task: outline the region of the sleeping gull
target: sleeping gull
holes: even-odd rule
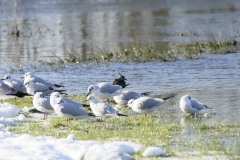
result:
[[[13,78],[9,75],[5,75],[7,76],[3,76],[5,77],[1,79],[3,82],[15,90],[18,91],[26,93],[27,92],[25,87],[21,87],[21,84],[22,86],[24,82],[22,81],[24,80],[18,80]]]
[[[33,104],[35,108],[39,111],[44,113],[44,120],[48,118],[47,117],[48,112],[54,112],[54,110],[50,103],[50,97],[48,96],[46,96],[42,93],[44,92],[39,92],[35,93],[35,94],[33,98]]]
[[[152,93],[151,92],[147,92],[141,93],[133,91],[125,90],[126,91],[121,91],[123,92],[119,95],[113,97],[114,101],[118,104],[126,105],[130,99],[135,99],[139,98],[143,96],[148,96]]]
[[[148,113],[155,111],[154,110],[161,105],[166,102],[167,98],[168,99],[172,97],[163,98],[163,99],[147,97],[141,97],[135,100],[133,99],[129,100],[127,105],[131,108],[132,108],[132,110],[138,113],[145,113],[145,117]]]
[[[119,77],[113,81],[113,85],[118,85],[123,87],[121,88],[124,88],[130,84],[126,84],[125,80],[128,80],[124,77],[126,76],[121,75],[118,71],[119,75]]]
[[[72,100],[68,98],[64,97],[63,98],[62,95],[58,92],[53,92],[52,94],[51,92],[51,97],[53,98],[50,98],[50,102],[51,106],[53,106],[57,103],[54,101],[58,98],[62,97],[63,99],[65,101],[69,103],[71,103],[81,108],[84,107],[89,107],[89,105],[79,103]]]
[[[112,99],[114,95],[115,96],[121,94],[122,90],[122,87],[118,85],[114,85],[110,83],[106,82],[102,82],[97,84],[91,85],[88,87],[88,91],[87,96],[91,94],[95,96],[97,98],[103,100]]]
[[[190,114],[194,114],[204,109],[213,109],[206,106],[207,105],[202,104],[196,100],[192,99],[189,95],[184,95],[186,96],[181,97],[180,102],[180,107],[183,112]]]
[[[40,83],[36,82],[38,83],[31,82],[33,81],[29,81],[25,83],[21,86],[25,86],[28,94],[33,95],[37,92],[43,92],[45,96],[46,95],[51,94],[51,93],[56,91],[62,93],[66,91],[64,90],[55,90],[55,89],[48,86],[44,84]]]
[[[111,106],[105,103],[98,100],[93,96],[88,96],[86,100],[87,101],[89,101],[90,105],[90,107],[95,116],[100,117],[100,121],[101,123],[103,119],[104,121],[108,118],[115,116],[126,116],[128,115],[118,113],[118,111]]]
[[[73,118],[80,118],[84,116],[96,116],[92,113],[90,113],[84,110],[76,105],[75,105],[71,103],[66,102],[62,97],[55,99],[56,104],[53,106],[55,113],[59,116],[67,118],[67,123],[70,124],[70,119]]]
[[[29,81],[33,81],[35,84],[36,82],[44,84],[52,88],[57,87],[64,87],[64,86],[56,84],[51,84],[53,83],[48,82],[41,78],[36,76],[31,72],[26,72],[28,73],[24,73],[26,74],[22,77],[20,78],[24,78],[24,83],[28,82]]]

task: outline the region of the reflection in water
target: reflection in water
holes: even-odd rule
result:
[[[119,1],[115,0],[111,1],[72,1],[57,0],[47,1],[36,1],[26,0],[22,1],[16,0],[3,0],[0,9],[0,16],[1,23],[0,34],[0,43],[1,61],[10,58],[26,61],[37,61],[41,56],[50,57],[55,55],[62,56],[64,45],[74,49],[74,52],[81,53],[83,60],[90,50],[89,45],[103,47],[107,50],[117,50],[120,45],[127,46],[129,43],[137,40],[154,43],[166,42],[187,41],[189,37],[180,37],[179,34],[186,35],[191,31],[203,33],[204,29],[211,29],[217,32],[226,29],[226,23],[231,25],[231,36],[236,36],[238,31],[239,21],[238,17],[239,13],[240,4],[234,1],[226,1],[222,0],[217,3],[214,1],[194,1],[190,0],[184,1],[172,0],[168,1],[162,0],[153,0],[147,1],[141,0]],[[20,36],[19,38],[12,38],[9,34],[12,28],[7,25],[14,20],[13,16],[14,10],[12,1],[17,1],[17,19]],[[58,25],[59,19],[63,24]],[[200,35],[199,40],[204,39]]]

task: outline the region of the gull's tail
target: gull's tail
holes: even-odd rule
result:
[[[117,113],[118,116],[128,116],[128,115]]]
[[[5,94],[8,95],[12,95],[17,97],[22,98],[26,96],[33,96],[27,93],[25,93],[18,91],[15,93]]]
[[[122,85],[122,88],[124,88],[130,84],[125,84],[127,85]]]
[[[56,84],[53,85],[58,88],[63,87],[64,87],[64,86]]]
[[[140,94],[144,96],[148,96],[154,91],[149,91],[151,92],[144,92]]]
[[[87,104],[83,104],[82,103],[83,107],[89,108],[91,106]]]
[[[66,92],[66,90],[54,90],[55,92],[59,92],[61,94],[68,95]]]
[[[89,116],[93,116],[96,117],[93,113],[88,113]]]
[[[206,109],[213,109],[211,108],[206,105],[204,105]]]
[[[170,97],[162,98],[165,102],[168,98],[169,99],[173,97],[175,96],[168,96]]]

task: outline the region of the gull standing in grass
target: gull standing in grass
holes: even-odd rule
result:
[[[200,111],[204,109],[212,109],[201,103],[196,100],[192,99],[189,95],[184,95],[186,96],[181,97],[180,102],[180,107],[183,112],[190,114],[195,114]]]
[[[130,84],[126,84],[125,80],[128,80],[124,77],[126,76],[121,75],[118,71],[119,75],[119,77],[113,81],[113,85],[119,85],[123,87],[121,88],[124,88]]]
[[[114,85],[110,83],[106,82],[101,82],[103,83],[99,83],[97,84],[91,85],[88,87],[88,91],[87,96],[91,94],[95,96],[95,97],[104,101],[105,100],[112,99],[114,95],[115,96],[118,95],[122,93],[122,87],[118,85]]]
[[[39,92],[35,93],[35,94],[33,98],[33,104],[35,108],[39,111],[44,113],[44,120],[47,119],[48,112],[54,112],[54,110],[50,103],[50,97],[48,96],[46,96],[42,93],[44,92]]]
[[[1,79],[3,82],[15,90],[18,91],[25,93],[27,93],[26,88],[24,87],[20,87],[22,86],[24,82],[23,80],[18,80],[13,78],[12,79],[10,75],[5,75],[7,76],[3,76],[5,77]]]
[[[40,83],[36,82],[38,83],[31,82],[33,81],[29,81],[25,83],[21,86],[25,86],[28,94],[33,95],[37,92],[43,92],[44,95],[46,95],[50,94],[55,91],[62,93],[66,91],[64,90],[55,90],[55,89],[48,86],[44,84]]]
[[[123,93],[121,94],[113,97],[113,98],[116,103],[122,105],[126,105],[130,99],[135,99],[139,98],[143,96],[148,96],[152,93],[151,92],[147,92],[141,93],[133,91],[126,90],[121,92]]]
[[[67,118],[67,123],[70,124],[70,119],[73,118],[82,118],[84,116],[96,116],[92,113],[90,113],[84,110],[76,105],[67,102],[61,97],[54,100],[54,102],[56,102],[54,106],[53,107],[56,114],[61,117]],[[51,96],[50,98],[55,98]]]
[[[41,78],[36,76],[31,72],[27,72],[23,77],[20,77],[24,79],[24,83],[29,82],[27,81],[31,81],[35,83],[36,83],[36,82],[44,84],[52,88],[57,87],[64,87],[64,86],[56,84],[51,84],[53,83],[48,82]]]
[[[58,92],[55,92],[51,93],[50,103],[52,107],[53,106],[57,103],[54,101],[58,98],[62,97],[63,99],[65,101],[69,103],[73,103],[72,104],[77,106],[81,108],[84,107],[89,107],[89,105],[79,103],[72,100],[68,98],[64,97],[63,98],[62,95]]]
[[[166,102],[167,98],[168,99],[172,97],[163,98],[163,99],[147,97],[141,97],[139,98],[134,100],[134,99],[129,100],[127,105],[131,108],[132,108],[132,110],[138,113],[144,113],[145,115],[145,116],[149,113],[154,111],[155,109],[161,105]]]
[[[101,123],[103,119],[104,121],[108,118],[116,116],[126,116],[128,115],[118,113],[118,111],[111,106],[105,103],[98,100],[93,96],[88,96],[86,100],[84,101],[89,101],[90,105],[90,107],[95,116],[100,117],[100,121]]]

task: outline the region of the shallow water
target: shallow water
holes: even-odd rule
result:
[[[12,60],[25,61],[36,61],[40,58],[51,58],[56,56],[63,56],[64,46],[69,51],[86,54],[90,51],[87,47],[90,44],[98,47],[102,47],[107,50],[116,49],[121,45],[127,46],[130,42],[139,41],[143,41],[152,43],[169,42],[173,42],[209,39],[209,32],[213,32],[218,39],[229,37],[238,41],[240,19],[239,21],[240,5],[237,1],[216,0],[210,1],[206,0],[202,1],[194,0],[151,0],[147,1],[143,0],[125,0],[121,1],[115,0],[90,0],[82,1],[72,0],[68,1],[60,0],[53,0],[49,1],[45,0],[17,0],[17,25],[21,35],[17,38],[8,34],[14,29],[13,21],[14,19],[13,0],[3,0],[0,7],[0,17],[0,59],[2,63]]]
[[[18,22],[20,33],[19,38],[9,35],[12,27],[8,25],[13,18],[13,5],[12,1],[2,1],[0,9],[0,18],[0,77],[10,73],[15,78],[20,78],[26,71],[33,71],[38,76],[45,78],[54,83],[59,83],[65,86],[69,94],[81,94],[87,92],[87,87],[92,84],[104,81],[111,82],[118,77],[118,70],[128,79],[129,86],[128,89],[141,92],[152,91],[154,96],[161,97],[171,94],[176,95],[164,106],[167,106],[166,112],[176,113],[181,112],[179,108],[179,101],[182,95],[188,94],[205,104],[213,108],[212,112],[217,115],[207,121],[223,120],[233,122],[239,122],[237,115],[239,112],[239,82],[240,57],[239,53],[220,55],[204,55],[203,58],[196,60],[180,60],[173,62],[152,62],[138,63],[132,62],[118,63],[120,62],[100,63],[98,67],[94,63],[68,64],[63,68],[56,68],[56,71],[38,68],[11,73],[5,63],[14,60],[23,63],[35,62],[42,58],[53,58],[55,53],[58,56],[63,56],[63,47],[73,48],[78,53],[83,53],[88,52],[87,45],[92,44],[110,49],[122,44],[126,46],[137,39],[152,43],[167,42],[191,41],[192,39],[201,40],[208,38],[204,33],[212,29],[219,39],[223,33],[227,33],[232,39],[239,40],[239,21],[240,3],[237,1],[198,1],[194,0],[180,1],[175,0],[167,1],[152,0],[148,1],[141,0],[119,1],[115,0],[85,1],[70,0],[72,1],[54,0],[50,1],[24,0],[19,3],[17,8]],[[57,24],[60,19],[61,24]]]
[[[38,71],[34,74],[54,83],[64,85],[69,95],[87,93],[88,86],[92,84],[105,81],[107,82],[111,82],[118,77],[118,69],[128,80],[126,82],[130,84],[126,89],[138,91],[140,92],[153,91],[153,96],[158,97],[165,97],[168,95],[174,95],[174,97],[165,104],[166,113],[181,113],[179,106],[179,101],[182,95],[187,94],[212,108],[212,113],[215,118],[213,119],[225,120],[228,122],[239,122],[238,114],[240,111],[239,103],[240,89],[239,90],[240,80],[239,82],[240,74],[240,53],[232,53],[234,54],[216,55],[209,54],[197,60],[181,60],[174,62],[157,62],[135,63],[131,62],[127,63],[100,63],[99,66],[90,65],[89,63],[70,65],[66,68],[55,72],[42,72]],[[23,76],[24,72],[19,73],[12,73],[11,75],[16,78]],[[1,70],[0,75],[4,76],[9,71],[5,70]]]

